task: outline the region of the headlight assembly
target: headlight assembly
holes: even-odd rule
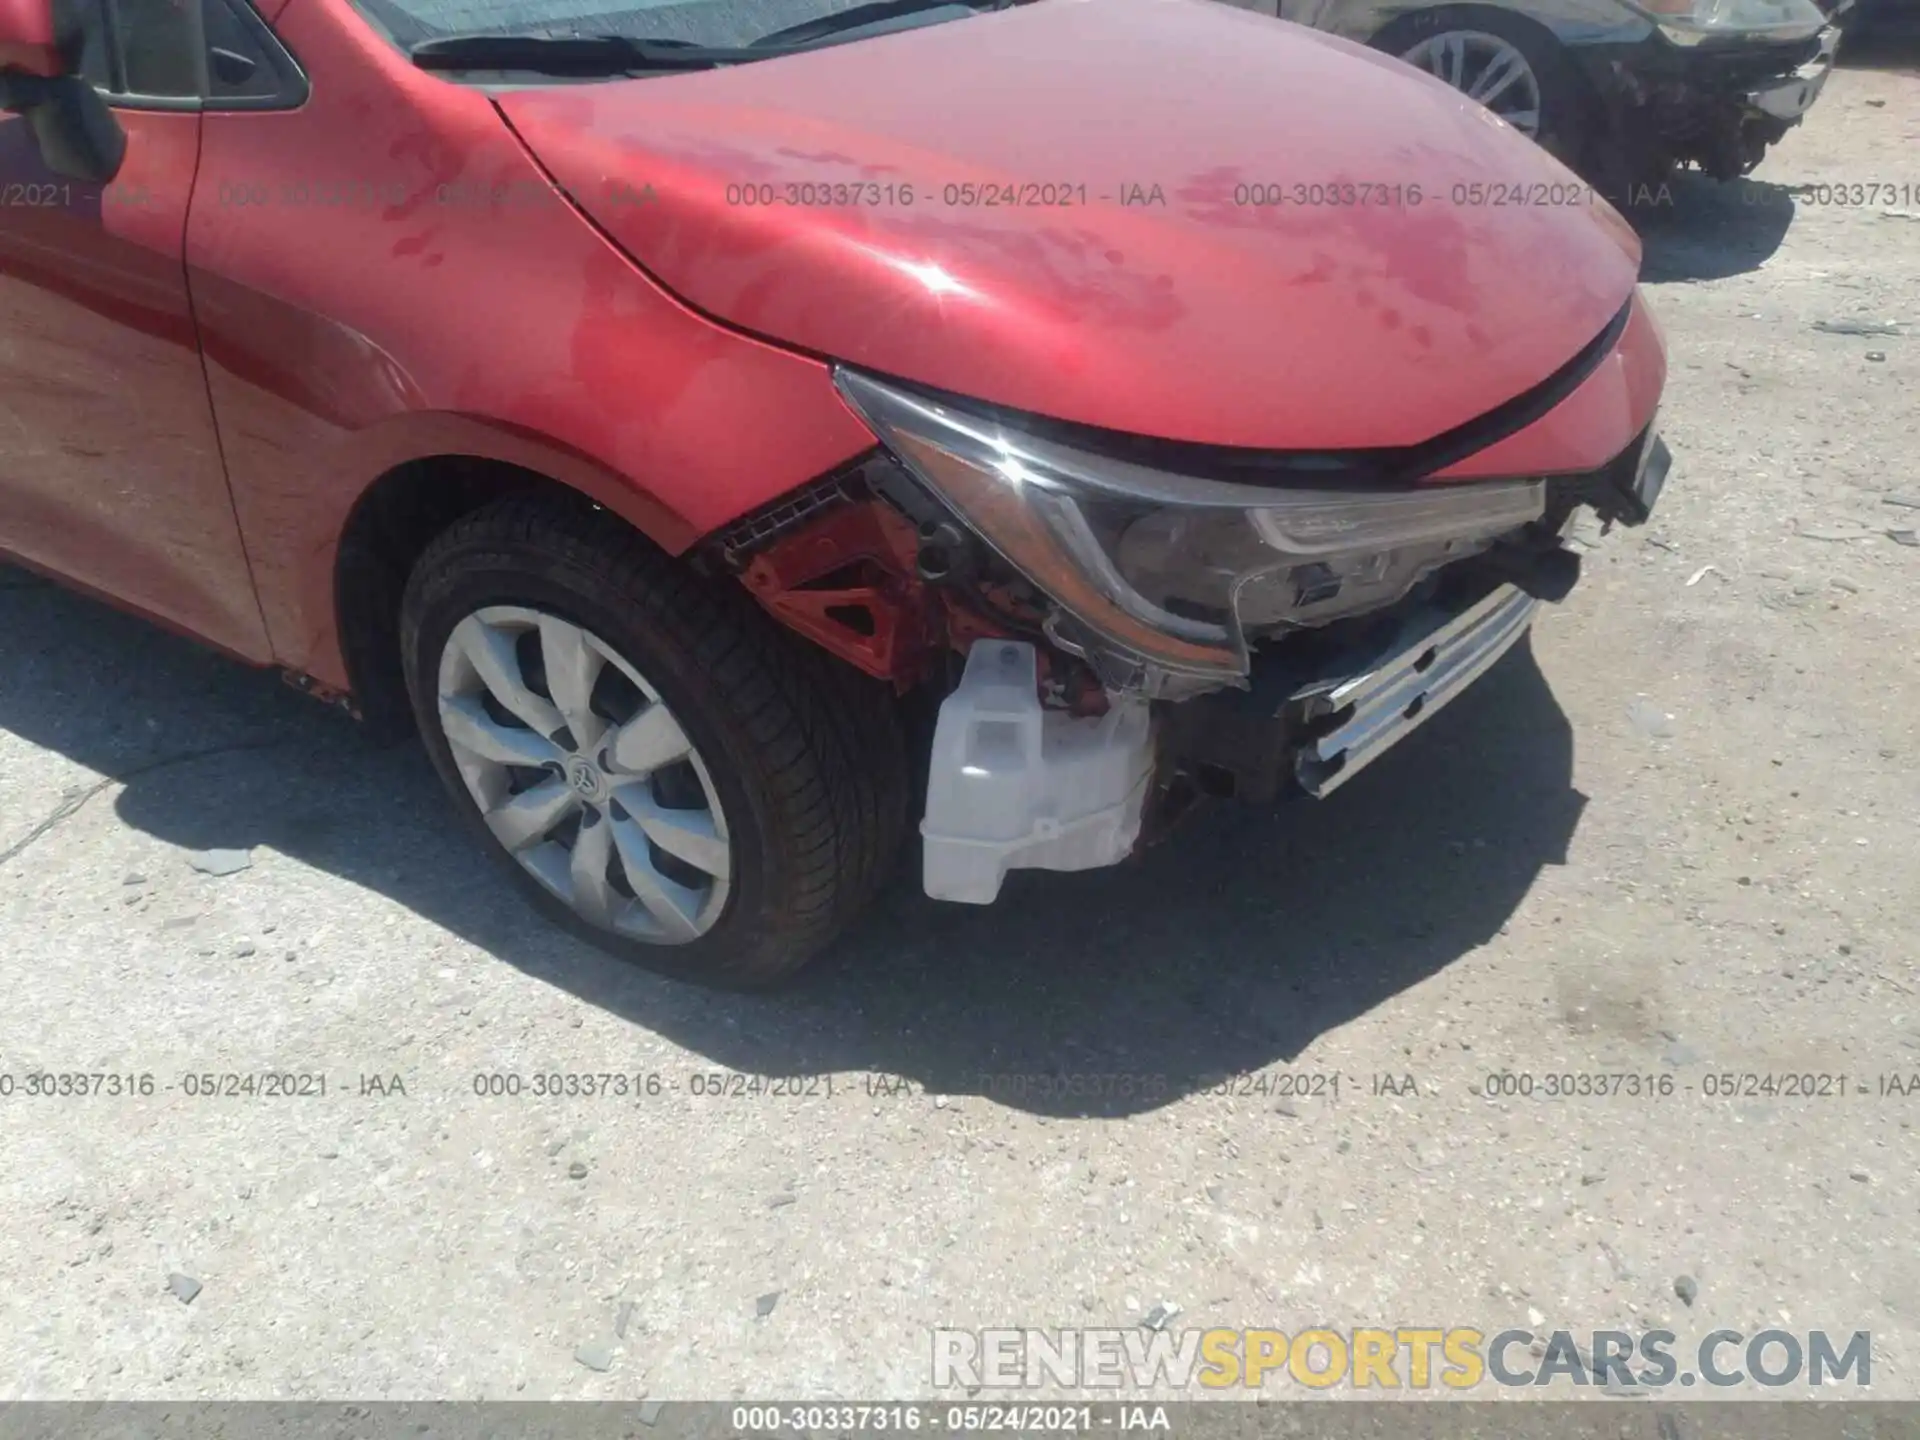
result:
[[[1546,490],[1542,481],[1475,481],[1388,492],[1256,487],[1168,473],[1034,435],[842,367],[835,375],[840,391],[897,459],[1007,561],[1060,607],[1049,630],[1057,642],[1086,655],[1109,686],[1167,699],[1241,681],[1249,670],[1249,639],[1381,608],[1400,598],[1423,576],[1542,516]]]
[[[1786,41],[1804,39],[1818,33],[1828,22],[1813,0],[1623,0],[1632,9],[1653,20],[1672,43],[1691,46],[1708,40],[1765,39]]]

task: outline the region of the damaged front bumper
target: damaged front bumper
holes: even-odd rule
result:
[[[1794,41],[1753,40],[1678,46],[1657,34],[1635,44],[1576,47],[1572,50],[1600,104],[1615,140],[1608,150],[1624,162],[1630,177],[1653,177],[1676,165],[1694,164],[1713,179],[1730,180],[1752,171],[1770,147],[1803,119],[1829,82],[1842,34],[1838,17],[1815,35]]]
[[[1036,649],[1026,642],[995,640],[975,644],[961,682],[941,707],[934,743],[923,838],[925,890],[934,898],[981,904],[993,902],[1012,868],[1079,870],[1115,863],[1133,851],[1159,800],[1186,793],[1265,802],[1289,793],[1323,798],[1347,783],[1470,687],[1526,635],[1543,601],[1562,597],[1579,573],[1575,552],[1548,544],[1523,563],[1487,553],[1448,568],[1395,606],[1260,647],[1244,688],[1224,688],[1173,704],[1113,693],[1105,716],[1079,717],[1043,706],[1036,689]],[[1651,428],[1601,473],[1556,481],[1555,514],[1561,531],[1581,505],[1633,526],[1645,522],[1665,485],[1671,455]]]
[[[1415,446],[1361,453],[1235,452],[1137,437],[1130,441],[839,367],[835,383],[889,457],[873,483],[916,528],[921,579],[944,588],[972,631],[963,674],[938,709],[922,833],[929,896],[990,904],[1013,868],[1076,870],[1115,863],[1195,793],[1264,801],[1289,790],[1328,795],[1463,691],[1524,635],[1538,602],[1562,599],[1578,578],[1580,557],[1561,542],[1581,506],[1608,522],[1643,523],[1664,481],[1668,460],[1650,413],[1660,377],[1658,332],[1636,296],[1556,373],[1498,410]],[[1588,472],[1449,478],[1449,471],[1557,411],[1570,435],[1613,430],[1622,409],[1644,418],[1633,441]]]
[[[1827,27],[1819,37],[1820,47],[1813,57],[1788,74],[1749,91],[1746,96],[1747,103],[1756,110],[1782,121],[1797,122],[1813,105],[1826,85],[1834,67],[1842,34],[1841,22],[1837,21]]]

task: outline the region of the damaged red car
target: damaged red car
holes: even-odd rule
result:
[[[1664,342],[1636,290],[1638,243],[1623,220],[1543,151],[1446,85],[1356,45],[1199,0],[702,0],[608,9],[603,0],[0,0],[0,547],[19,561],[287,677],[386,732],[415,727],[471,831],[555,918],[634,960],[719,985],[768,984],[814,956],[889,876],[917,824],[929,894],[984,904],[1012,870],[1113,864],[1188,796],[1327,795],[1485,672],[1579,576],[1565,534],[1577,513],[1643,522],[1670,463],[1655,428]],[[1491,188],[1540,196],[1524,206],[1477,201]]]

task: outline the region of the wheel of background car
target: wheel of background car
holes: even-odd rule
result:
[[[1523,54],[1509,40],[1477,30],[1450,30],[1421,40],[1400,58],[1432,74],[1494,112],[1531,139],[1540,133],[1542,97],[1538,78]]]
[[[908,788],[905,746],[885,690],[780,630],[736,590],[708,582],[599,509],[509,497],[458,522],[426,550],[404,595],[401,636],[413,708],[437,771],[471,826],[540,908],[595,944],[650,968],[728,988],[759,987],[787,976],[818,951],[871,896],[900,850]]]
[[[1369,43],[1436,77],[1480,103],[1564,161],[1572,163],[1580,145],[1580,107],[1572,68],[1552,36],[1529,21],[1494,10],[1441,8],[1401,18],[1383,30]]]

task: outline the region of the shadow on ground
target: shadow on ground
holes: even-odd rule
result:
[[[1636,193],[1631,217],[1643,243],[1642,280],[1648,283],[1681,283],[1715,280],[1750,272],[1765,263],[1782,244],[1796,212],[1794,193],[1789,187],[1748,178],[1719,183],[1696,172],[1682,172],[1656,189]]]
[[[1543,866],[1561,862],[1585,801],[1571,786],[1571,730],[1524,646],[1390,757],[1326,802],[1209,811],[1140,862],[1082,875],[1015,874],[996,907],[936,905],[919,894],[910,862],[874,913],[795,986],[774,996],[737,997],[671,984],[607,958],[536,919],[456,826],[418,746],[372,748],[351,723],[278,684],[88,601],[0,570],[0,728],[125,784],[92,800],[158,841],[189,848],[266,846],[401,904],[502,960],[733,1070],[768,1076],[864,1071],[904,1077],[938,1093],[982,1093],[1034,1113],[1121,1115],[1154,1108],[1206,1083],[1289,1060],[1315,1039],[1431,976],[1500,930]],[[0,857],[42,817],[24,815],[0,839]]]

